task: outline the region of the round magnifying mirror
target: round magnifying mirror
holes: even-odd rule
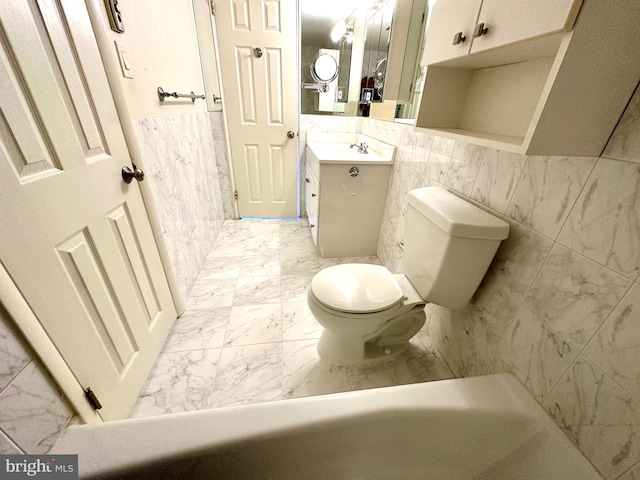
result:
[[[338,75],[338,64],[334,57],[326,53],[318,55],[310,67],[311,74],[316,82],[325,83],[329,83],[335,80]]]

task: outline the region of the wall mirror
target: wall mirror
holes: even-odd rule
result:
[[[361,116],[408,123],[414,122],[421,91],[424,68],[420,64],[422,55],[428,0],[328,0],[321,2],[314,0],[300,0],[301,22],[301,72],[303,84],[314,82],[310,68],[315,58],[324,54],[332,56],[338,66],[338,75],[323,92],[312,89],[302,89],[302,114]]]

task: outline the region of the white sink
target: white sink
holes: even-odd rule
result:
[[[392,145],[362,134],[352,133],[337,133],[309,131],[306,135],[307,146],[320,163],[355,163],[368,164],[389,165],[394,163],[396,146]],[[359,153],[357,147],[350,148],[350,145],[365,143],[368,148],[368,153]]]
[[[359,153],[357,147],[350,148],[350,144],[345,143],[317,142],[311,142],[306,145],[317,158],[320,163],[341,163],[382,164],[393,164],[394,160],[394,149],[385,149],[391,151],[385,152],[379,152],[372,150],[370,144],[368,153]]]

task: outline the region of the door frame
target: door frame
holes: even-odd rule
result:
[[[78,415],[87,423],[100,423],[104,421],[86,399],[83,388],[11,278],[4,266],[0,262],[0,296],[3,305],[11,320],[15,323]],[[120,67],[106,29],[103,16],[104,3],[99,0],[85,0],[91,23],[93,32],[105,69],[110,92],[113,98],[131,160],[144,170],[144,163],[119,77]],[[180,295],[176,279],[162,232],[153,197],[149,186],[142,181],[140,188],[143,201],[170,290],[177,314],[181,315],[184,311],[184,302]]]
[[[235,175],[231,153],[231,146],[228,125],[227,110],[224,106],[224,102],[227,97],[226,95],[221,77],[222,67],[220,60],[220,52],[217,28],[214,14],[210,12],[209,19],[211,28],[213,44],[215,52],[215,62],[218,74],[218,81],[223,104],[222,111],[224,126],[225,149],[227,153],[226,160],[229,172],[231,187],[233,191],[232,202],[234,213],[234,219],[240,219],[239,213],[238,202],[235,193],[237,191]]]

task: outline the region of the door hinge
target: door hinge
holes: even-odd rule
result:
[[[214,0],[210,0],[210,7],[211,15],[214,16],[216,15],[215,4]]]
[[[238,194],[237,190],[235,191],[234,192],[234,199],[237,200],[238,198]]]
[[[102,406],[100,402],[95,394],[91,389],[92,388],[88,387],[83,390],[87,399],[94,409],[98,410],[102,408]]]

